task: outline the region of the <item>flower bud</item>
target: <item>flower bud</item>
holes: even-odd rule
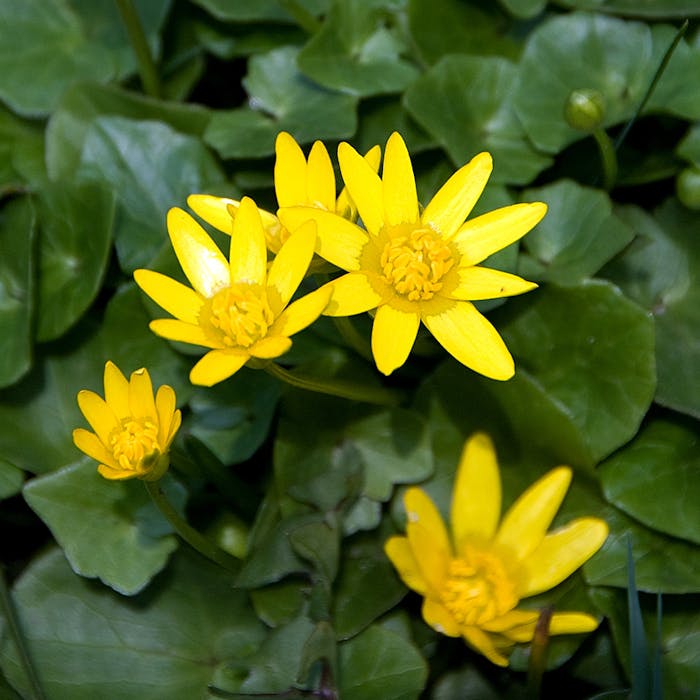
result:
[[[569,95],[566,102],[564,110],[564,115],[567,122],[572,128],[583,131],[590,132],[595,130],[601,125],[605,112],[605,102],[601,93],[596,90],[588,89],[578,89],[572,91]]]
[[[700,210],[700,167],[692,166],[683,170],[678,176],[676,182],[676,191],[678,198],[685,207],[694,210]]]

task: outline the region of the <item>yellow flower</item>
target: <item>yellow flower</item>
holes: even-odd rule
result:
[[[305,274],[313,254],[316,235],[314,222],[308,222],[289,236],[268,270],[264,231],[259,211],[252,199],[243,197],[234,221],[228,262],[212,239],[190,215],[177,207],[168,211],[167,224],[172,244],[181,266],[193,289],[157,272],[143,269],[135,271],[134,277],[140,288],[175,319],[156,319],[150,323],[151,330],[163,338],[212,348],[191,370],[190,379],[193,384],[210,386],[231,376],[251,358],[268,359],[280,356],[291,347],[290,337],[312,323],[326,307],[329,295],[327,290],[317,290],[289,304]]]
[[[181,424],[181,412],[175,408],[176,402],[175,391],[168,385],[160,386],[154,398],[152,383],[148,371],[142,368],[133,372],[128,381],[114,363],[107,361],[104,371],[104,399],[92,391],[82,390],[77,395],[79,407],[94,432],[80,428],[73,430],[73,440],[76,446],[87,455],[99,462],[98,471],[103,477],[113,480],[121,480],[135,477],[150,481],[159,480],[169,466],[168,450]]]
[[[282,207],[277,216],[290,229],[311,218],[318,224],[317,254],[349,273],[329,283],[332,294],[326,315],[345,316],[377,309],[372,330],[372,349],[378,369],[388,375],[407,360],[421,321],[450,354],[466,366],[489,377],[505,381],[514,374],[513,359],[495,328],[479,313],[471,301],[518,295],[538,286],[512,274],[478,266],[486,257],[519,239],[541,220],[547,210],[544,203],[518,204],[498,209],[463,223],[484,189],[492,168],[491,155],[483,152],[452,175],[422,211],[419,205],[411,160],[402,137],[394,132],[387,143],[381,179],[348,143],[340,143],[338,154],[342,175],[366,230],[334,214],[306,206]]]
[[[357,211],[345,188],[336,199],[336,180],[332,164],[326,148],[322,142],[317,141],[313,144],[307,161],[300,146],[288,132],[279,132],[275,143],[276,157],[274,173],[275,191],[279,207],[298,206],[307,206],[333,212],[349,220],[355,220]],[[240,204],[237,200],[204,194],[193,194],[188,197],[188,206],[205,221],[230,236],[232,229],[232,220]],[[289,236],[289,232],[272,213],[260,209],[268,249],[276,254]],[[375,173],[380,162],[380,149],[375,145],[364,157]]]
[[[500,520],[501,490],[499,470],[493,445],[486,434],[477,433],[466,442],[456,476],[450,513],[451,537],[436,507],[423,490],[414,487],[407,490],[404,499],[407,516],[406,536],[390,537],[384,548],[406,586],[424,596],[422,614],[428,625],[448,636],[463,637],[468,644],[498,666],[507,666],[506,654],[515,643],[532,641],[538,611],[516,608],[521,599],[538,594],[559,584],[593,555],[602,545],[608,534],[606,522],[594,517],[579,518],[548,534],[547,530],[567,491],[572,475],[569,467],[558,467],[539,479],[522,494]],[[548,632],[552,635],[589,632],[597,627],[597,619],[583,612],[554,612]]]

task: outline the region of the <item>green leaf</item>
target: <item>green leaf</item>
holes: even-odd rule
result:
[[[501,0],[501,2],[508,11],[515,16],[521,18],[530,18],[540,14],[547,4],[547,0]]]
[[[9,202],[0,211],[0,242],[3,253],[0,259],[0,326],[3,331],[0,335],[0,388],[14,383],[27,373],[32,363],[32,320],[35,292],[34,286],[35,266],[34,242],[36,229],[34,208],[29,198],[23,197]]]
[[[339,690],[343,700],[375,700],[379,698],[386,700],[408,700],[418,698],[426,682],[428,670],[426,662],[414,646],[395,633],[375,625],[367,629],[361,634],[339,645],[339,663],[340,669]]]
[[[632,517],[653,529],[700,544],[700,513],[695,505],[700,501],[700,445],[698,440],[697,427],[688,421],[657,419],[647,424],[633,442],[607,460],[600,468],[601,480],[606,497],[609,501]]]
[[[254,22],[259,21],[294,22],[293,16],[283,8],[285,3],[275,0],[257,0],[253,4],[248,0],[192,0],[198,5],[202,7],[213,16],[220,20],[232,22]],[[325,11],[330,0],[297,0],[298,4],[313,15],[317,15]]]
[[[694,0],[559,0],[559,4],[568,7],[581,10],[592,10],[620,15],[627,15],[635,17],[643,17],[651,19],[676,18],[682,19],[696,16],[700,16],[700,8]]]
[[[256,650],[264,636],[263,627],[250,608],[246,594],[233,590],[229,577],[198,556],[184,551],[174,559],[167,571],[153,583],[148,591],[134,598],[125,599],[109,589],[78,577],[69,568],[60,550],[54,549],[33,562],[14,586],[14,598],[22,627],[26,634],[30,653],[48,698],[131,700],[136,696],[157,700],[189,700],[206,697],[208,684],[215,683],[230,659],[242,659]],[[2,670],[24,697],[29,697],[25,679],[12,645],[5,639],[1,656]]]
[[[24,480],[24,474],[22,470],[7,462],[0,460],[0,500],[12,496],[21,491]]]
[[[439,677],[435,685],[432,696],[432,700],[453,700],[458,697],[462,700],[502,700],[503,696],[488,680],[486,675],[480,673],[476,668],[468,667],[461,670],[452,670]]]
[[[492,153],[494,160],[493,183],[526,184],[551,163],[550,159],[532,148],[513,110],[511,97],[514,91],[518,74],[515,64],[504,58],[451,55],[445,57],[421,76],[405,93],[404,102],[411,115],[443,146],[458,167],[485,149]]]
[[[320,30],[310,39],[301,51],[298,58],[299,69],[313,80],[326,87],[362,97],[403,91],[418,75],[418,68],[401,57],[409,52],[401,31],[400,18],[391,11],[393,3],[386,0],[341,0],[333,3]]]
[[[588,281],[576,287],[548,287],[520,299],[511,300],[505,309],[511,319],[500,327],[519,368],[524,369],[534,376],[551,396],[564,406],[583,435],[594,458],[599,460],[633,437],[652,400],[655,388],[654,331],[652,319],[611,284],[600,281]]]
[[[268,627],[275,627],[286,624],[297,617],[306,597],[307,592],[299,581],[290,579],[259,588],[250,591],[251,599],[257,615]]]
[[[37,320],[37,339],[41,341],[51,340],[60,336],[77,321],[93,301],[100,288],[111,250],[115,203],[114,192],[103,185],[73,185],[62,182],[46,184],[39,193],[39,217],[41,226]]]
[[[297,48],[283,47],[264,54],[254,56],[249,60],[248,73],[243,81],[248,93],[249,107],[215,113],[205,133],[205,140],[224,158],[257,158],[274,154],[275,135],[282,130],[290,132],[299,143],[307,143],[317,139],[337,139],[351,136],[356,130],[356,97],[330,91],[311,82],[296,70]]]
[[[154,507],[141,483],[136,480],[114,482],[106,480],[98,474],[94,460],[83,459],[79,462],[52,473],[27,482],[23,491],[25,499],[51,530],[75,572],[89,578],[97,578],[118,592],[127,595],[133,595],[141,591],[166,564],[169,556],[177,547],[177,539],[171,534],[172,528]],[[180,485],[170,482],[169,498],[182,509],[185,495]]]
[[[518,273],[528,279],[548,281],[563,285],[577,284],[584,279],[593,276],[599,269],[632,240],[634,234],[630,227],[613,214],[610,198],[603,191],[581,186],[570,180],[562,180],[541,188],[524,190],[522,201],[544,201],[548,207],[547,215],[537,227],[524,238],[522,244],[532,257],[521,257]]]
[[[296,553],[304,559],[312,564],[316,573],[330,585],[337,575],[340,541],[340,535],[338,531],[337,524],[332,522],[330,517],[322,521],[313,521],[302,524],[290,533],[290,541]]]
[[[22,120],[0,106],[0,192],[5,191],[11,192],[20,189],[24,182],[34,183],[45,181],[44,145],[43,128],[32,122]]]

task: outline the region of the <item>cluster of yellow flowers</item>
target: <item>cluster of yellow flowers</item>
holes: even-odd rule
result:
[[[174,318],[156,319],[149,326],[158,336],[210,349],[191,369],[191,383],[210,386],[226,379],[251,360],[270,361],[290,350],[291,336],[313,323],[322,314],[339,317],[374,311],[371,345],[377,368],[387,376],[407,361],[421,322],[448,352],[469,368],[502,381],[512,377],[515,363],[498,333],[470,302],[520,294],[537,286],[512,274],[479,266],[485,258],[519,239],[543,218],[547,207],[540,202],[510,205],[466,221],[493,169],[490,155],[483,152],[457,171],[423,209],[419,204],[411,161],[404,140],[395,132],[387,141],[381,178],[378,146],[362,156],[346,142],[339,145],[338,159],[345,186],[338,196],[332,162],[323,143],[315,142],[307,159],[290,134],[280,133],[276,142],[275,189],[279,208],[276,214],[259,209],[251,198],[235,200],[196,193],[188,198],[189,207],[205,222],[231,237],[228,260],[201,225],[183,209],[173,208],[166,218],[172,246],[191,287],[152,270],[138,269],[133,276],[141,289]],[[500,476],[493,447],[488,437],[479,433],[466,442],[451,502],[451,538],[437,509],[421,488],[408,488],[404,498],[407,516],[406,535],[389,538],[385,550],[407,586],[424,596],[423,615],[429,625],[448,636],[459,636],[497,665],[506,665],[510,646],[533,638],[538,611],[516,608],[520,600],[556,586],[596,552],[607,536],[607,525],[597,518],[581,518],[554,532],[546,533],[571,481],[571,470],[561,466],[538,480],[513,505],[499,524],[501,501]],[[104,399],[89,390],[78,393],[79,406],[94,431],[74,430],[75,445],[99,463],[99,472],[108,479],[159,479],[168,467],[168,450],[182,420],[172,388],[161,385],[155,397],[148,372],[140,368],[128,379],[109,361],[104,373]],[[293,301],[300,284],[320,258],[346,272]],[[551,619],[550,634],[591,631],[598,621],[584,613],[556,612]]]

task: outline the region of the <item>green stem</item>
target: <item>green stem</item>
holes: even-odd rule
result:
[[[364,337],[355,327],[349,317],[332,317],[334,324],[343,338],[356,353],[365,359],[373,363],[374,362],[371,348]]]
[[[179,514],[167,498],[158,481],[144,481],[145,488],[155,505],[170,523],[181,538],[202,555],[230,572],[237,574],[240,568],[238,560],[221,549],[188,524]]]
[[[528,690],[528,700],[539,700],[541,693],[542,680],[546,666],[549,641],[549,631],[553,610],[552,606],[547,606],[541,610],[540,614],[537,621],[530,650],[530,658],[528,668],[527,686]]]
[[[8,631],[15,645],[21,665],[24,671],[30,686],[33,700],[45,700],[45,695],[40,685],[38,677],[34,669],[24,637],[22,633],[5,577],[4,567],[0,566],[0,608],[3,613]]]
[[[617,175],[618,169],[616,152],[612,141],[604,129],[598,128],[594,130],[592,134],[598,145],[603,168],[603,172],[604,186],[607,191],[611,190],[614,185]]]
[[[142,25],[132,0],[115,0],[123,21],[138,63],[139,71],[144,92],[151,97],[157,98],[161,97],[161,89],[158,75]]]
[[[268,362],[261,367],[271,375],[292,386],[310,391],[331,395],[351,400],[381,405],[396,405],[400,403],[400,397],[396,392],[379,387],[360,386],[337,380],[331,379],[327,380],[303,376],[288,371],[273,362]]]
[[[310,35],[317,33],[320,29],[322,25],[320,21],[296,0],[279,0],[280,6],[288,12],[294,19],[299,26]]]

